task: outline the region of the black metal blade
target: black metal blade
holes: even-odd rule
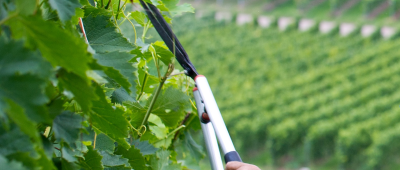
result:
[[[154,5],[150,4],[147,3],[142,0],[140,0],[141,5],[142,5],[146,12],[150,20],[158,33],[172,53],[176,56],[176,58],[180,64],[184,69],[186,71],[187,75],[193,79],[198,75],[198,74],[195,68],[189,59],[188,55],[179,41],[168,24],[165,20],[160,12]]]

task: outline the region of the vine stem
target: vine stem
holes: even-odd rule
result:
[[[145,86],[147,82],[148,77],[147,74],[148,73],[145,73],[144,78],[142,85],[141,90],[137,98],[137,100],[138,102],[141,98],[143,94]]]
[[[111,7],[112,15],[114,18],[114,23],[115,25],[118,29],[120,33],[122,32],[120,28],[119,27],[118,23],[117,22],[117,16],[114,14],[113,3],[111,3]],[[108,1],[110,2],[113,0]]]
[[[150,19],[146,24],[143,30],[142,38],[143,44],[145,41],[145,36],[148,30],[150,22]]]
[[[151,52],[151,54],[153,58],[155,65],[157,69],[159,79],[161,79],[161,75],[158,62],[158,58],[155,57],[155,55],[158,55],[154,53],[156,52]],[[151,45],[150,48],[153,48],[154,49]]]
[[[126,4],[127,4],[128,0],[125,0],[124,5],[123,3],[122,7],[120,6],[121,2],[121,0],[119,0],[118,5],[118,9],[116,17],[118,18],[118,16],[120,12],[121,8],[122,9],[122,13],[124,13]]]
[[[183,121],[182,121],[180,126],[184,126],[185,124],[188,120],[191,114],[191,112],[187,113]],[[174,142],[176,140],[179,134],[179,130],[178,129],[175,133],[173,140]]]
[[[161,91],[164,84],[168,77],[172,72],[174,68],[172,64],[169,64],[168,69],[165,74],[163,78],[162,78],[158,87],[156,90],[154,95],[150,103],[140,127],[145,126],[151,113],[155,103]],[[140,136],[137,137],[140,138]],[[142,129],[141,127],[140,130]]]
[[[171,77],[184,74],[186,73],[182,71],[182,72],[175,73],[170,75],[170,77]]]
[[[182,130],[180,129],[187,127],[184,125],[180,125],[180,126],[168,134],[165,138],[169,138],[168,137],[179,132],[179,130]]]
[[[118,1],[118,5],[116,17],[117,19],[120,11],[120,4],[121,0]]]
[[[134,25],[130,20],[127,15],[125,15],[124,11],[123,13],[124,17],[129,21],[134,30],[135,36],[134,44],[137,45],[137,35],[136,30]]]
[[[95,149],[96,145],[97,135],[96,131],[94,135],[93,149]]]

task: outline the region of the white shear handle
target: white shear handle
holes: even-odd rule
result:
[[[206,78],[203,75],[199,75],[195,77],[195,82],[202,98],[205,105],[206,111],[214,128],[215,132],[221,148],[224,154],[225,162],[236,161],[242,162],[242,161],[239,155],[236,151],[233,144],[230,136],[227,129],[222,117],[210,87]]]

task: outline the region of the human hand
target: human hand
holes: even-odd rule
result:
[[[226,169],[224,170],[259,170],[261,169],[254,165],[253,165],[240,162],[232,161],[233,162],[228,162],[226,165]]]

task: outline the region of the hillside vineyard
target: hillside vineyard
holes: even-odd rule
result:
[[[389,156],[399,151],[400,135],[400,114],[399,110],[400,96],[398,85],[400,81],[400,65],[398,49],[400,43],[398,39],[386,40],[375,38],[364,38],[358,35],[343,37],[336,34],[321,34],[313,31],[303,32],[296,30],[279,31],[277,27],[263,29],[254,25],[238,26],[233,23],[215,22],[212,16],[196,19],[191,16],[177,18],[174,29],[199,72],[207,75],[215,96],[236,146],[243,152],[268,152],[273,159],[296,152],[305,164],[320,157],[334,155],[338,158],[337,165],[346,167],[381,168],[390,161]]]

